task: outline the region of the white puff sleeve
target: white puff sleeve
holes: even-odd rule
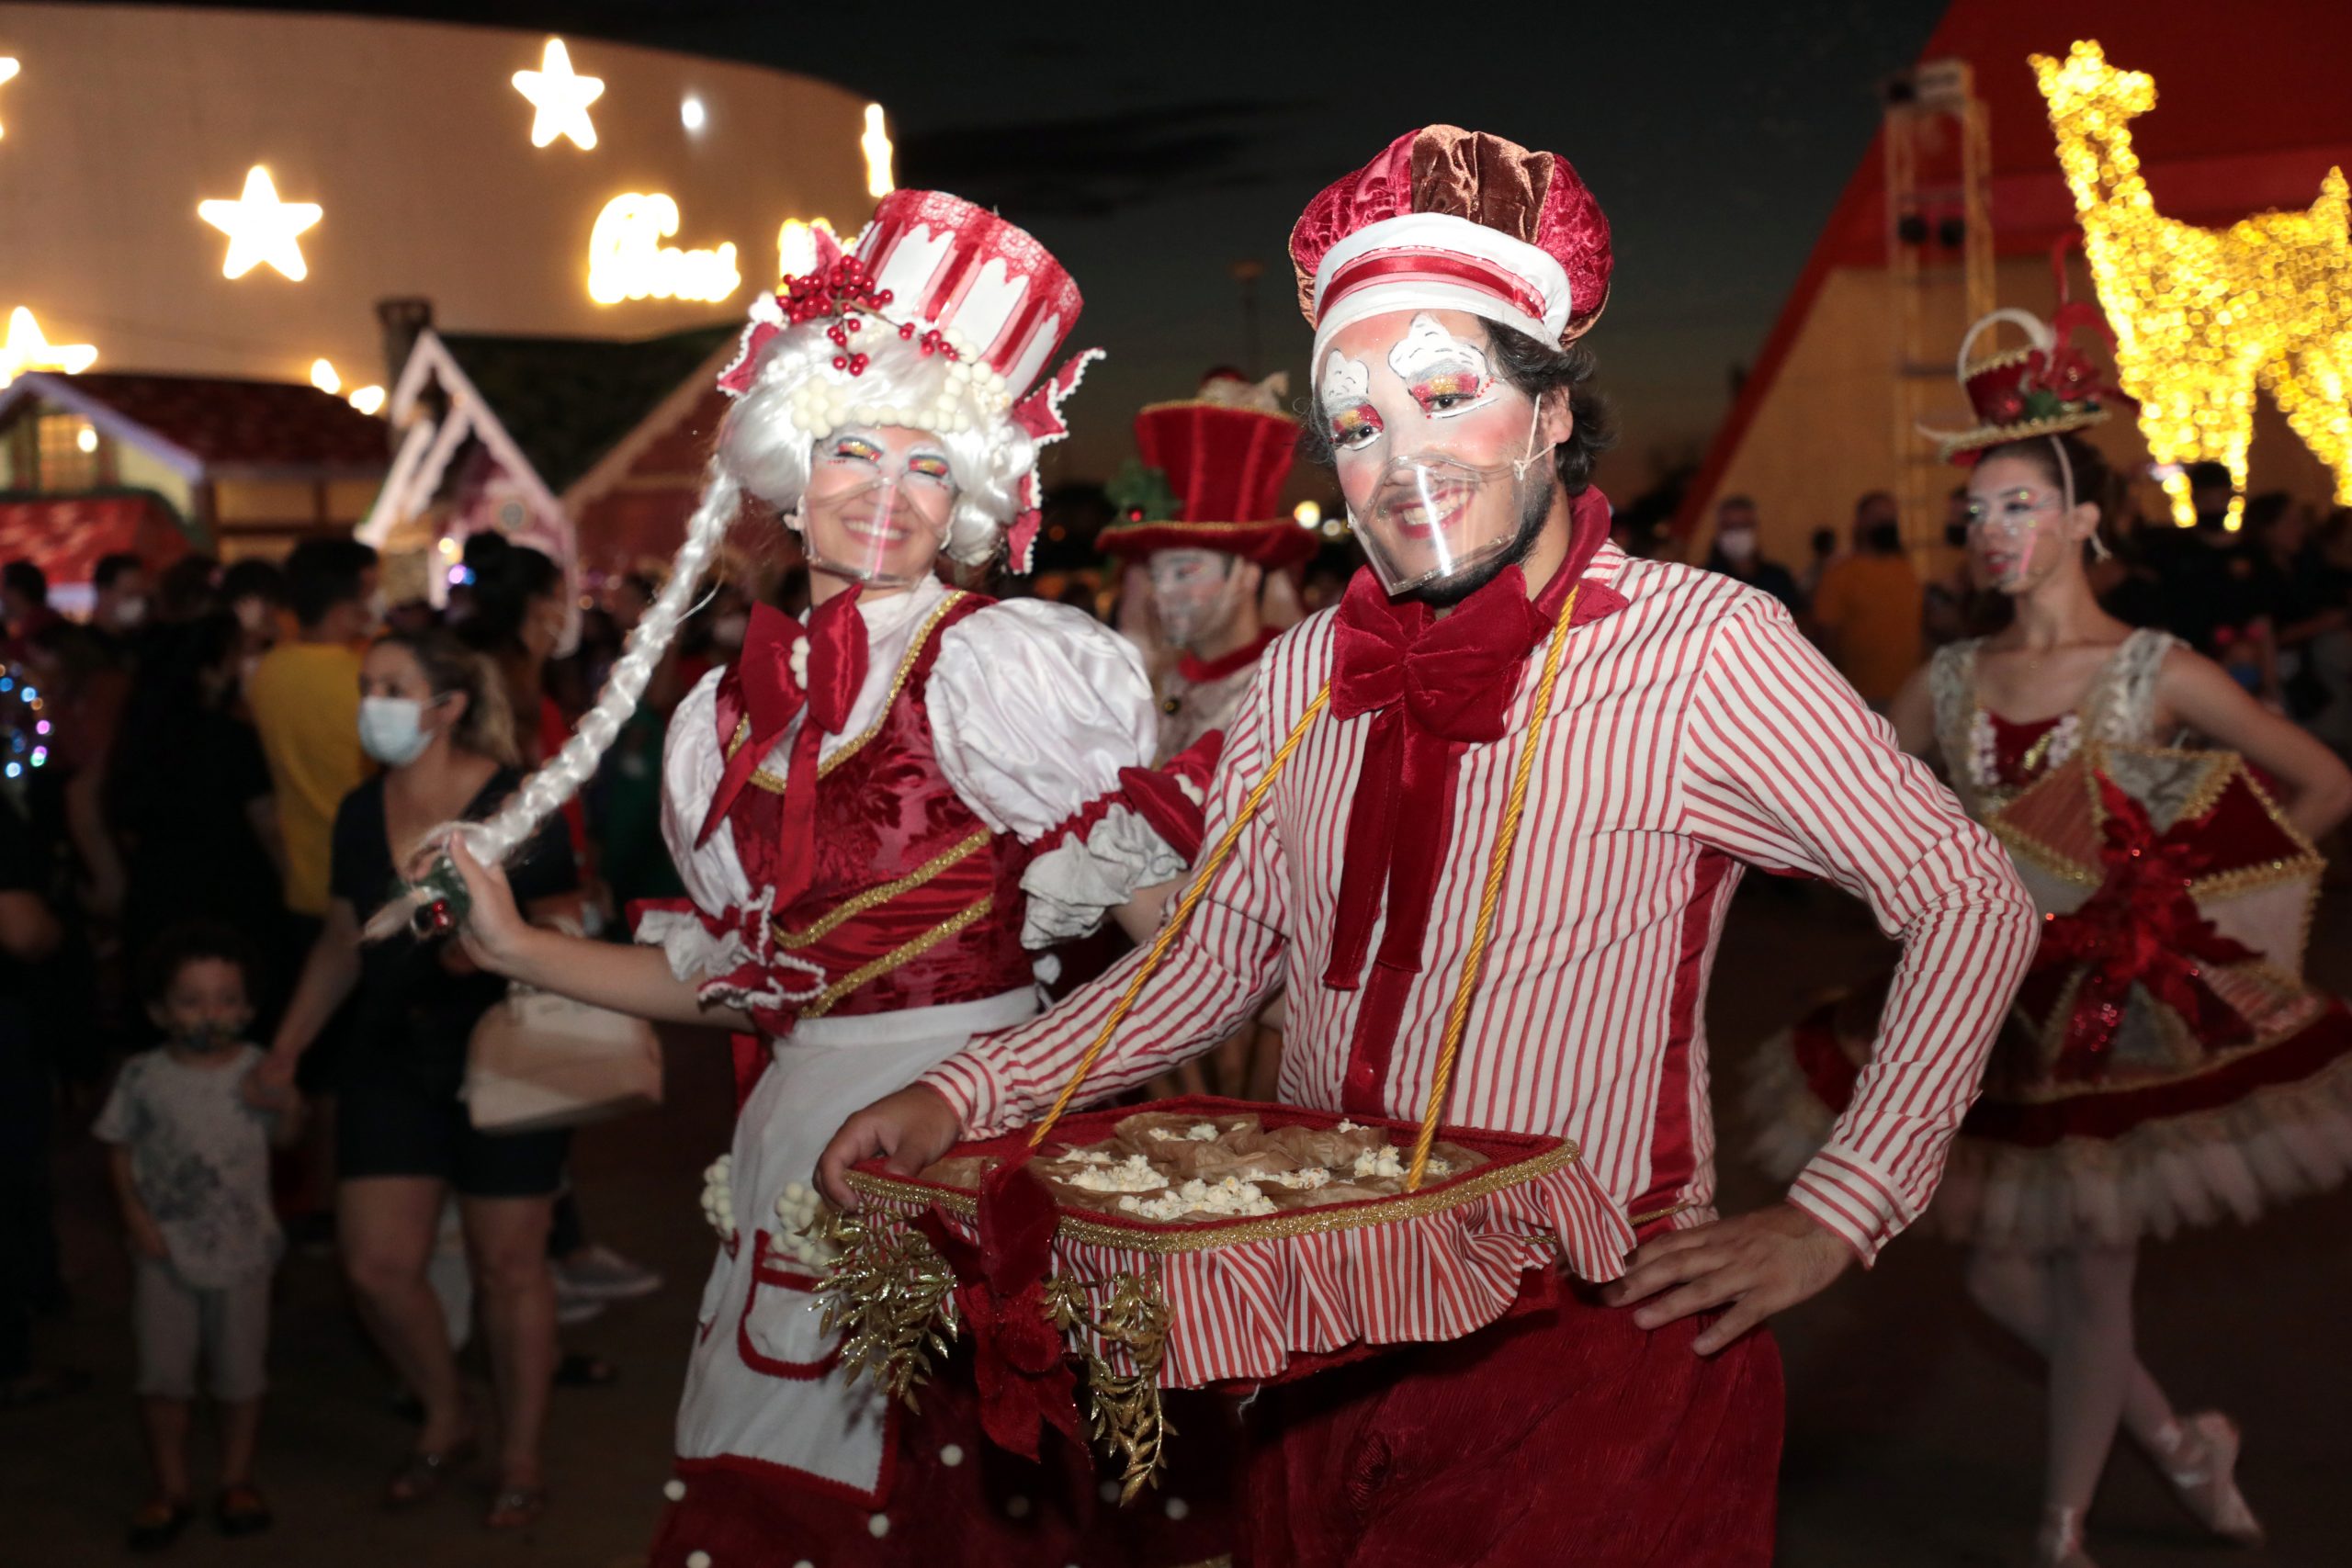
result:
[[[679,703],[667,730],[662,762],[661,830],[688,897],[644,902],[634,931],[638,942],[662,947],[675,977],[698,983],[698,995],[707,1002],[753,1010],[781,1006],[793,998],[795,989],[775,973],[767,919],[774,889],[752,890],[729,832],[718,831],[698,845],[696,840],[726,765],[717,733],[716,703],[724,671],[713,670]]]
[[[989,606],[946,630],[931,676],[927,702],[937,755],[956,792],[990,829],[1041,847],[1024,874],[1024,946],[1040,949],[1090,932],[1139,888],[1182,875],[1187,863],[1122,798],[1121,770],[1149,767],[1157,739],[1152,694],[1139,658],[1129,644],[1076,609],[1021,599]]]

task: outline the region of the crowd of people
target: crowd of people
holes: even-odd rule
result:
[[[7,562],[5,666],[40,696],[46,755],[0,808],[0,1002],[11,1127],[0,1394],[12,1406],[72,1393],[82,1380],[31,1358],[31,1323],[62,1294],[48,1165],[54,1132],[90,1129],[112,1148],[116,1197],[132,1248],[139,1387],[155,1480],[130,1530],[135,1547],[168,1545],[195,1514],[186,1435],[199,1360],[225,1435],[213,1513],[224,1532],[250,1534],[271,1521],[253,1470],[271,1271],[284,1248],[279,1215],[300,1243],[338,1256],[356,1305],[424,1432],[386,1490],[390,1503],[421,1502],[478,1441],[454,1355],[478,1324],[492,1371],[500,1486],[490,1523],[515,1528],[544,1506],[537,1454],[549,1385],[609,1382],[616,1369],[594,1354],[560,1351],[556,1328],[660,1288],[660,1278],[589,1237],[567,1179],[568,1131],[492,1136],[471,1126],[461,1095],[468,1036],[506,987],[406,938],[363,946],[357,935],[430,829],[494,807],[563,735],[653,588],[625,577],[583,615],[552,559],[492,535],[475,538],[448,606],[383,604],[375,551],[345,537],[304,540],[281,562],[183,557],[158,573],[127,554],[99,561],[86,620],[54,614],[35,563]],[[541,913],[593,931],[611,928],[616,898],[665,892],[668,862],[644,823],[643,774],[657,774],[663,714],[650,702],[594,792],[542,832],[518,884]],[[677,669],[721,656],[741,593],[716,594]]]

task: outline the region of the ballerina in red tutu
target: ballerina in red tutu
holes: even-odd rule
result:
[[[1971,463],[1969,544],[1980,581],[2009,598],[2015,615],[2003,631],[1941,649],[1897,697],[1892,716],[1905,750],[1939,759],[1964,807],[2000,837],[2045,917],[2040,953],[1990,1064],[1984,1092],[1958,1134],[1928,1224],[1973,1247],[1968,1286],[1978,1303],[2046,1358],[2051,1371],[2047,1492],[2038,1562],[2089,1568],[2081,1529],[2120,1423],[2151,1454],[2187,1506],[2215,1534],[2251,1543],[2261,1529],[2233,1479],[2239,1434],[2220,1413],[2179,1416],[2134,1352],[2131,1287],[2139,1243],[2336,1184],[2352,1166],[2352,1015],[2301,981],[2301,955],[2321,863],[2310,844],[2352,812],[2352,773],[2319,742],[2260,705],[2220,668],[2162,631],[2132,629],[2099,610],[2086,578],[2086,555],[2098,550],[2107,465],[2076,433],[2100,421],[2111,397],[2059,334],[2022,311],[2004,311],[2034,343],[1962,371],[1980,425],[1944,439],[1945,456]],[[1804,1158],[1858,1082],[1868,1080],[1875,998],[1868,990],[1823,1007],[1763,1052],[1757,1090],[1766,1165],[1784,1168]]]

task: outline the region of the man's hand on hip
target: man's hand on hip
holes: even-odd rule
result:
[[[1645,1303],[1634,1314],[1636,1325],[1651,1330],[1702,1311],[1726,1310],[1694,1340],[1693,1349],[1705,1356],[1721,1350],[1770,1316],[1817,1294],[1857,1260],[1851,1247],[1796,1207],[1781,1204],[1654,1238],[1631,1254],[1626,1275],[1603,1288],[1602,1300],[1614,1306]]]
[[[820,1156],[817,1168],[818,1186],[831,1201],[843,1208],[856,1208],[859,1200],[844,1180],[851,1167],[878,1155],[887,1156],[886,1168],[900,1175],[913,1175],[943,1157],[963,1134],[959,1117],[938,1092],[917,1083],[901,1089],[853,1114],[836,1133]]]

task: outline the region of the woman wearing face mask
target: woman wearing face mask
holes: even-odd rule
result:
[[[474,1448],[478,1430],[463,1398],[441,1307],[425,1278],[447,1193],[458,1195],[497,1394],[498,1490],[486,1521],[494,1529],[520,1528],[545,1509],[539,1448],[555,1353],[554,1295],[546,1239],[567,1141],[564,1132],[492,1135],[476,1132],[458,1096],[474,1022],[505,994],[505,981],[481,972],[451,942],[399,936],[362,947],[358,933],[437,827],[491,816],[521,783],[503,685],[489,661],[444,632],[379,638],[363,662],[360,741],[386,771],[345,798],[334,827],[330,910],[259,1076],[265,1087],[291,1082],[299,1059],[345,998],[359,993],[350,1061],[338,1102],[338,1224],[345,1268],[370,1333],[425,1408],[424,1427],[384,1494],[389,1506],[411,1506],[435,1493]],[[560,821],[549,820],[513,863],[514,893],[529,919],[577,914],[575,865]]]
[[[742,353],[720,382],[735,398],[684,548],[580,731],[493,822],[456,840],[469,903],[464,944],[486,968],[610,1008],[738,1031],[742,1113],[704,1199],[719,1247],[702,1302],[677,1432],[677,1486],[651,1558],[661,1567],[762,1561],[883,1563],[1196,1562],[1222,1550],[1214,1495],[1183,1486],[1184,1507],[1118,1509],[1101,1501],[1091,1459],[1050,1432],[1034,1461],[990,1449],[959,1355],[910,1414],[840,1367],[841,1341],[810,1305],[831,1252],[810,1234],[815,1156],[847,1113],[934,1066],[974,1034],[1030,1017],[1056,944],[1093,931],[1114,909],[1139,915],[1190,859],[1199,818],[1179,786],[1138,776],[1154,750],[1150,693],[1134,651],[1084,615],[1033,600],[997,602],[943,583],[939,565],[984,568],[1009,544],[1012,570],[1025,572],[1037,525],[1035,462],[1086,360],[1040,380],[1080,309],[1077,288],[1035,240],[993,215],[942,193],[902,190],[886,197],[856,244],[756,305]],[[634,949],[587,943],[525,925],[494,867],[512,841],[583,782],[643,689],[748,494],[774,506],[807,547],[813,607],[805,625],[763,604],[749,609],[739,654],[695,685],[673,716],[663,763],[662,829],[689,896],[644,914]]]
[[[2030,332],[2047,369],[2013,352],[1969,368],[1962,380],[1984,423],[1945,442],[1946,454],[1973,463],[1965,501],[1975,579],[2007,598],[2014,615],[2002,631],[1943,648],[1896,698],[1891,716],[1905,749],[1939,759],[1963,805],[1999,833],[2046,917],[2040,953],[1954,1148],[1929,1224],[1971,1247],[1968,1288],[1979,1305],[2045,1359],[2050,1371],[2044,1505],[2038,1562],[2089,1568],[2082,1525],[2120,1426],[2154,1462],[2180,1501],[2209,1531],[2246,1543],[2261,1529],[2233,1479],[2239,1433],[2220,1413],[2180,1416],[2135,1354],[2131,1292],[2139,1243],[2336,1184],[2352,1168],[2352,1016],[2298,977],[2309,853],[2276,825],[2319,838],[2352,813],[2352,774],[2327,749],[2254,700],[2222,669],[2160,630],[2135,630],[2099,609],[2087,573],[2109,490],[2104,460],[2075,433],[2100,421],[2108,399],[2079,355],[2023,312],[2001,312]],[[1764,1052],[1757,1093],[1768,1166],[1801,1158],[1866,1060],[1875,991],[1820,1010]],[[2222,886],[2250,854],[2278,859],[2234,878],[2275,892],[2232,906]],[[2277,806],[2226,773],[2232,752],[2274,782]]]

